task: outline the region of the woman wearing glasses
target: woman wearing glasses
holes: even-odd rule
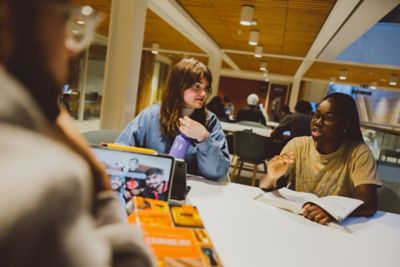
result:
[[[284,148],[279,156],[275,157],[268,162],[268,172],[266,176],[261,182],[260,187],[264,189],[273,189],[285,183],[297,191],[310,192],[319,196],[336,195],[356,198],[365,202],[350,215],[355,216],[371,216],[377,211],[377,187],[381,185],[377,173],[376,163],[370,150],[363,140],[361,132],[359,119],[355,101],[348,95],[340,93],[334,93],[325,97],[319,104],[311,122],[311,137],[300,137],[292,139]],[[304,208],[304,216],[314,221],[325,224],[333,220],[327,213],[316,205],[308,204]]]
[[[74,8],[68,0],[0,0],[0,184],[0,195],[9,202],[3,206],[0,215],[0,266],[152,266],[150,258],[132,226],[127,223],[127,219],[111,189],[110,182],[101,163],[96,160],[85,143],[71,125],[71,118],[57,105],[62,86],[68,78],[69,59],[88,45],[96,23],[97,17],[91,7]],[[77,19],[82,20],[82,27],[70,28]],[[23,187],[23,195],[17,192]]]
[[[202,63],[194,59],[183,59],[172,68],[167,87],[163,94],[161,104],[155,104],[142,111],[125,129],[116,142],[124,145],[144,147],[154,149],[159,152],[168,153],[176,136],[180,133],[191,139],[191,144],[186,154],[185,160],[188,165],[188,173],[197,174],[213,180],[226,176],[229,166],[229,156],[226,140],[221,126],[216,116],[212,113],[206,110],[205,105],[206,99],[211,93],[211,84],[212,78],[210,70]]]

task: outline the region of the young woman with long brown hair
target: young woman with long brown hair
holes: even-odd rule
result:
[[[163,153],[168,153],[177,134],[182,133],[191,139],[191,144],[186,155],[185,160],[188,165],[188,172],[200,175],[213,180],[226,176],[229,166],[229,156],[226,140],[221,126],[216,116],[205,108],[205,103],[207,98],[211,93],[211,88],[212,76],[210,70],[202,63],[194,59],[183,59],[172,68],[167,87],[163,95],[161,103],[152,105],[141,112],[125,129],[116,142],[121,144],[151,148]]]

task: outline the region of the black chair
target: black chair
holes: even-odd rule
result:
[[[82,133],[82,135],[86,140],[89,144],[112,143],[114,143],[114,141],[118,138],[121,133],[121,131],[117,130],[92,130],[94,131],[90,131]]]
[[[280,153],[279,151],[271,138],[263,136],[253,133],[250,131],[238,131],[234,133],[234,152],[237,157],[236,163],[233,170],[231,174],[232,180],[239,176],[245,162],[253,165],[252,185],[255,186],[256,174],[259,165],[263,164],[264,168],[264,172],[266,172],[265,160],[267,160]],[[238,167],[239,169],[237,175],[236,174]]]

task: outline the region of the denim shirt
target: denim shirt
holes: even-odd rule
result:
[[[188,173],[204,176],[206,178],[216,180],[227,175],[230,162],[226,139],[220,123],[216,116],[212,113],[208,111],[207,116],[206,128],[209,132],[209,137],[201,143],[192,143],[189,147],[185,160],[188,166]],[[153,149],[161,153],[169,153],[173,140],[169,140],[161,131],[160,120],[160,104],[154,104],[142,111],[137,117],[132,120],[117,139],[116,143],[125,145],[149,148]]]

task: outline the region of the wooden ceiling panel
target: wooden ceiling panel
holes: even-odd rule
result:
[[[214,40],[221,48],[246,51],[252,51],[255,49],[248,45],[249,30],[256,29],[260,31],[260,37],[259,42],[264,48],[264,53],[283,54],[297,56],[305,56],[336,1],[332,0],[318,1],[320,0],[275,0],[251,1],[229,0],[178,0],[178,2],[203,28]],[[249,4],[255,6],[254,18],[258,24],[250,27],[240,26],[239,21],[242,4]],[[295,38],[291,37],[293,34]]]
[[[147,8],[146,23],[144,37],[144,47],[151,47],[152,43],[160,43],[160,49],[164,49],[181,51],[201,53],[204,52],[200,49],[172,27],[153,12]]]
[[[315,62],[312,66],[306,73],[303,77],[310,78],[321,79],[325,80],[329,80],[333,77],[338,81],[340,81],[338,77],[341,70],[347,70],[347,78],[344,82],[348,83],[363,84],[375,82],[378,82],[378,87],[381,86],[387,87],[400,88],[400,84],[398,81],[397,86],[389,86],[389,80],[391,75],[396,75],[400,78],[400,70],[389,69],[368,67],[351,65],[343,64],[338,64],[319,62]]]
[[[253,57],[255,56],[249,55],[237,54],[229,53],[228,56],[232,58],[232,59],[242,70],[259,72],[260,62],[267,62],[267,66],[269,73],[287,75],[294,75],[297,69],[301,63],[301,61],[295,60],[291,60],[278,58],[264,57],[260,59]]]

